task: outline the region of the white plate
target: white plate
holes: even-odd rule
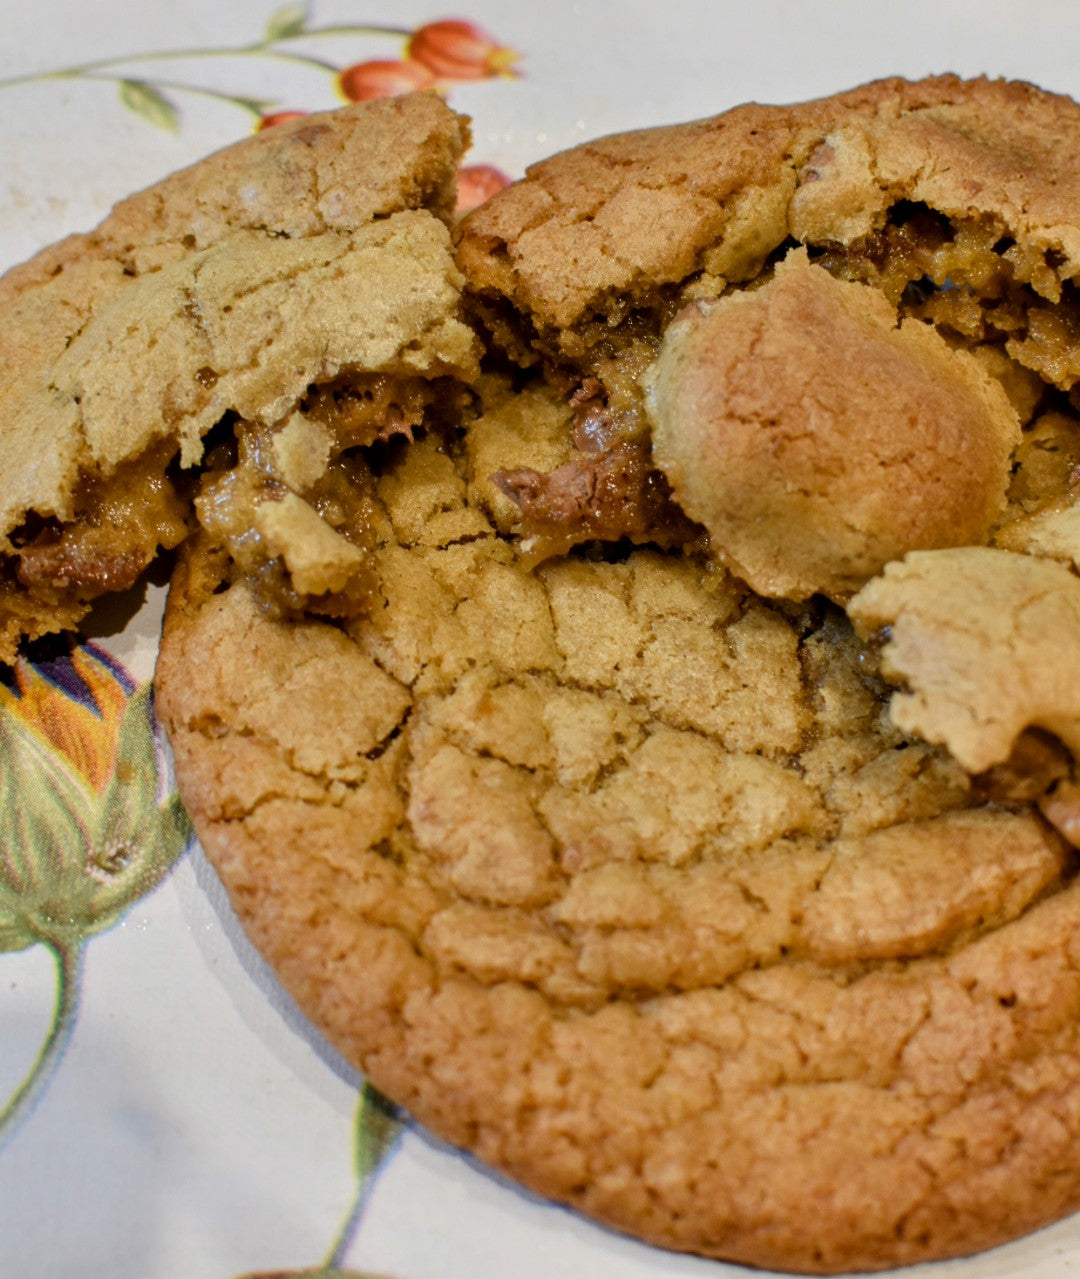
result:
[[[530,1197],[414,1130],[384,1152],[358,1217],[353,1125],[359,1080],[310,1032],[236,928],[197,847],[180,857],[157,889],[126,901],[113,925],[85,943],[78,1002],[62,1018],[69,1034],[36,1101],[0,1148],[0,1274],[57,1278],[108,1275],[112,1279],[224,1279],[243,1272],[315,1269],[332,1254],[343,1267],[405,1279],[659,1279],[729,1279],[742,1269],[655,1252]],[[1075,39],[1080,19],[1071,0],[909,0],[903,5],[865,0],[666,0],[471,0],[463,14],[519,55],[518,75],[452,84],[449,100],[474,118],[474,160],[516,177],[531,160],[599,133],[711,114],[743,100],[792,101],[838,90],[877,76],[945,71],[1015,76],[1080,95]],[[114,200],[250,130],[254,117],[236,98],[265,100],[267,109],[314,110],[336,104],[335,75],[298,55],[342,67],[403,56],[400,34],[338,31],[259,48],[270,23],[291,18],[271,0],[147,0],[136,6],[124,0],[5,0],[0,7],[0,267],[12,264],[64,233],[93,226]],[[27,1075],[53,1024],[57,966],[43,945],[0,950],[0,1111]],[[1080,1272],[1080,1221],[1073,1220],[980,1258],[905,1272],[945,1279],[1014,1275],[1042,1279]],[[310,28],[414,27],[448,14],[412,0],[315,0],[290,16]],[[151,674],[161,590],[152,588],[143,611],[100,640],[140,683]],[[89,672],[107,699],[110,675],[96,666]]]

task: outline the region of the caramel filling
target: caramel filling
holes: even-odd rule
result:
[[[302,496],[328,525],[365,554],[340,590],[313,596],[296,589],[282,557],[257,528],[256,513],[261,503],[281,501],[291,489],[276,476],[266,461],[274,432],[242,422],[237,427],[237,458],[233,464],[208,470],[195,505],[198,521],[210,536],[225,547],[232,561],[231,579],[246,578],[260,606],[272,617],[295,617],[306,611],[328,616],[347,617],[363,612],[377,592],[377,578],[368,554],[374,548],[370,472],[362,457],[338,457],[329,462],[319,479],[304,489]]]
[[[689,520],[674,501],[666,478],[652,466],[650,450],[642,443],[618,442],[600,451],[581,455],[547,475],[530,468],[501,471],[493,478],[500,489],[519,504],[528,534],[521,545],[524,553],[534,564],[565,553],[575,545],[592,540],[646,542],[664,547],[685,546],[703,531]]]
[[[368,607],[378,586],[369,557],[373,544],[370,471],[364,451],[398,436],[410,440],[420,426],[460,412],[465,392],[450,378],[430,380],[407,376],[350,372],[328,384],[312,388],[292,419],[269,427],[238,420],[232,441],[211,446],[203,462],[204,475],[195,504],[196,519],[232,556],[234,577],[247,577],[260,604],[274,616],[296,616],[305,611],[336,617],[354,616]],[[107,478],[84,477],[75,495],[72,518],[64,522],[32,516],[10,536],[13,552],[0,568],[0,585],[7,594],[24,593],[28,617],[36,607],[67,610],[134,585],[159,551],[176,547],[190,530],[190,499],[179,491],[186,487],[170,473],[176,445],[164,441],[119,467]],[[362,553],[338,558],[355,561],[342,588],[314,593],[299,589],[281,553],[258,528],[257,509],[265,502],[281,501],[289,492],[299,495],[331,532]],[[292,454],[282,450],[297,417],[311,429],[292,432]]]
[[[923,207],[896,206],[884,229],[847,249],[825,248],[816,261],[836,275],[877,285],[903,314],[922,318],[971,342],[1003,341],[1009,356],[1061,391],[1069,391],[1080,377],[1080,300],[1073,285],[1058,281],[1052,256],[1014,243],[996,218],[984,217],[953,223]]]
[[[195,507],[199,524],[227,550],[232,562],[232,578],[246,578],[260,606],[272,617],[296,617],[306,612],[336,618],[356,617],[369,609],[379,590],[372,552],[376,545],[373,475],[366,450],[399,436],[411,443],[415,431],[461,412],[466,392],[450,379],[429,380],[388,374],[350,373],[327,385],[312,388],[294,416],[271,427],[245,422],[236,423],[234,442],[211,452]],[[282,502],[289,493],[301,499],[324,526],[316,544],[311,535],[312,517],[297,533],[313,545],[295,548],[297,556],[306,555],[308,568],[326,568],[326,556],[333,557],[333,571],[299,573],[289,554],[267,531],[267,521],[258,514],[263,504]],[[344,577],[344,584],[328,590],[305,590],[305,577]],[[348,545],[335,555],[333,549],[337,537]],[[354,547],[361,555],[347,554]]]
[[[164,443],[121,465],[107,480],[84,478],[74,498],[74,519],[66,524],[48,520],[34,525],[29,522],[11,535],[15,551],[13,569],[19,584],[42,602],[50,603],[66,599],[88,600],[107,592],[122,591],[132,586],[159,550],[175,548],[188,532],[184,505],[166,471],[173,446]]]

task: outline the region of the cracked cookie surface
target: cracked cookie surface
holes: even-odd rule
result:
[[[344,1053],[433,1130],[542,1192],[658,1243],[771,1266],[821,1270],[888,1265],[968,1249],[1045,1220],[1072,1202],[1071,1112],[1080,1100],[1072,851],[1033,809],[984,803],[946,751],[902,736],[886,715],[887,689],[863,669],[860,646],[840,610],[818,601],[796,606],[764,601],[703,558],[639,547],[619,556],[554,559],[530,571],[498,527],[513,514],[484,474],[497,439],[500,460],[530,465],[559,455],[569,412],[542,388],[512,393],[489,379],[485,412],[460,439],[427,435],[382,460],[374,485],[382,606],[341,626],[268,619],[241,581],[222,590],[223,555],[205,540],[189,550],[171,596],[156,688],[185,799],[245,926],[305,1010]],[[535,429],[513,441],[523,415]]]
[[[895,562],[845,611],[823,597],[765,599],[731,571],[655,469],[645,397],[649,370],[679,309],[770,294],[794,241],[843,296],[870,286],[932,364],[993,405],[990,463],[973,484],[972,546],[927,556],[1045,558],[1046,572],[1075,578],[1076,377],[1077,176],[1062,159],[1061,136],[1080,137],[1080,107],[1027,86],[942,79],[915,84],[892,81],[798,108],[745,107],[710,122],[602,140],[546,162],[464,222],[456,247],[473,317],[503,365],[441,419],[405,414],[405,430],[370,429],[355,392],[317,396],[272,435],[242,434],[238,486],[282,483],[330,514],[350,483],[358,508],[341,515],[374,567],[362,610],[267,612],[258,574],[236,574],[244,538],[213,519],[215,488],[172,587],[157,677],[158,708],[174,747],[180,790],[245,927],[313,1022],[382,1089],[436,1132],[536,1190],[662,1246],[797,1272],[877,1269],[982,1249],[1055,1219],[1080,1205],[1080,918],[1068,751],[1012,719],[1021,747],[982,772],[957,744],[953,703],[944,729],[890,715],[894,678],[924,678],[874,630],[895,620]],[[939,611],[956,588],[918,573],[904,591],[917,641],[952,642]],[[305,583],[310,521],[284,499],[263,530]],[[335,441],[350,440],[351,472],[307,475]]]
[[[0,492],[0,660],[11,660],[18,640],[73,625],[98,595],[130,586],[161,547],[174,547],[187,533],[191,510],[184,471],[202,460],[206,435],[234,417],[269,429],[285,421],[312,387],[362,371],[412,379],[476,376],[476,338],[459,317],[460,278],[450,258],[448,231],[455,167],[467,141],[467,125],[432,94],[320,114],[245,140],[120,203],[94,232],[65,239],[0,279],[0,436],[6,461]]]

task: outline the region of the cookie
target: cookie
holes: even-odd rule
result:
[[[1026,85],[944,79],[888,82],[796,108],[745,107],[709,121],[599,141],[547,161],[465,221],[456,238],[467,312],[487,344],[486,372],[407,430],[360,432],[333,458],[314,402],[269,434],[254,430],[206,464],[198,535],[185,544],[170,594],[155,686],[183,797],[244,927],[314,1024],[383,1091],[434,1132],[534,1190],[655,1245],[769,1268],[818,1273],[879,1269],[972,1252],[1032,1230],[1080,1207],[1080,908],[1073,795],[1075,709],[1054,681],[1075,662],[1072,493],[1079,452],[1072,277],[1080,268],[1076,178],[1061,140],[1080,137],[1080,107]],[[325,510],[345,502],[367,573],[346,606],[313,610],[303,587],[336,589],[350,557],[334,557],[302,508],[309,464]],[[288,491],[252,516],[274,559],[270,585],[217,500],[289,475]],[[740,503],[768,473],[752,423],[796,449],[765,526]],[[818,316],[808,372],[789,351],[800,306]],[[854,417],[829,360],[867,372]],[[907,498],[913,518],[889,522],[882,494]],[[987,598],[1002,614],[995,631],[982,624]],[[960,732],[975,712],[993,732]],[[753,382],[752,411],[732,401]]]
[[[602,370],[604,359],[659,322],[684,293],[710,295],[757,277],[773,252],[790,240],[837,254],[836,273],[874,281],[894,300],[908,284],[951,279],[960,296],[932,298],[933,316],[964,317],[964,330],[982,328],[969,290],[1001,288],[999,319],[1028,301],[1041,322],[1013,339],[1029,365],[1051,372],[1041,340],[1050,341],[1052,305],[1080,265],[1074,210],[1080,184],[1061,141],[1077,131],[1075,103],[1023,83],[944,77],[914,83],[888,79],[824,101],[791,107],[748,105],[704,121],[599,139],[532,166],[524,180],[470,215],[460,238],[459,259],[474,286],[480,312],[503,347],[532,363],[539,354]]]
[[[1080,268],[1080,243],[1074,213],[1080,189],[1061,142],[1080,131],[1077,106],[1068,99],[1019,83],[942,77],[921,82],[883,81],[819,102],[791,107],[745,106],[710,120],[600,139],[534,165],[523,180],[469,216],[459,234],[458,260],[469,279],[472,314],[493,342],[521,367],[541,366],[578,401],[580,468],[591,475],[603,471],[613,450],[634,450],[638,461],[628,497],[658,483],[649,450],[650,420],[642,373],[652,365],[675,313],[762,283],[793,246],[840,280],[871,284],[902,317],[928,322],[979,359],[994,361],[1023,425],[1029,423],[1048,386],[1067,393],[1079,375],[1071,281]],[[531,527],[539,537],[568,480],[565,474],[555,481],[515,477]]]
[[[174,547],[188,532],[191,502],[189,469],[201,460],[207,435],[231,414],[267,433],[315,394],[372,398],[371,376],[400,423],[407,420],[394,402],[439,378],[472,378],[476,372],[476,338],[458,317],[460,281],[447,246],[456,165],[467,141],[467,125],[432,94],[321,114],[251,137],[120,203],[95,231],[66,239],[0,279],[0,439],[6,459],[0,493],[0,660],[11,661],[19,638],[74,625],[96,595],[131,586],[160,547]]]
[[[955,350],[932,328],[911,317],[898,326],[896,313],[879,289],[835,278],[800,250],[779,261],[773,278],[753,291],[734,292],[711,304],[693,304],[667,328],[659,354],[645,380],[655,463],[666,474],[679,505],[708,529],[711,551],[761,595],[802,600],[819,592],[840,600],[908,550],[982,544],[1004,510],[1013,450],[1020,441],[1019,421],[1002,386],[967,352]]]
[[[347,1057],[430,1128],[534,1188],[655,1243],[781,1268],[828,1270],[889,1265],[981,1247],[1067,1211],[1075,1193],[1069,1109],[1080,1088],[1075,1026],[1080,982],[1069,956],[1078,913],[1070,849],[1034,811],[978,803],[964,772],[943,750],[905,738],[886,716],[886,693],[861,671],[860,648],[837,609],[767,603],[706,562],[642,547],[616,562],[565,557],[528,572],[477,492],[468,439],[461,456],[421,440],[379,476],[381,608],[344,626],[268,619],[243,581],[222,590],[222,554],[192,548],[171,595],[156,685],[183,796],[245,927],[305,1011]],[[481,432],[498,429],[498,408],[478,421]]]

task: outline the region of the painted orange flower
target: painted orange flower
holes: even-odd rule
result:
[[[259,132],[292,120],[304,117],[308,112],[293,109],[266,113],[260,116],[256,127]]]
[[[435,79],[430,70],[418,62],[395,60],[372,60],[347,67],[340,72],[337,79],[338,90],[345,99],[352,102],[361,102],[400,95],[434,86]]]
[[[407,57],[426,67],[438,79],[462,81],[517,75],[513,65],[519,57],[515,51],[498,43],[492,36],[475,24],[462,19],[442,19],[425,24],[414,31],[406,46]]]
[[[483,164],[462,167],[457,174],[457,199],[456,212],[461,215],[476,207],[510,183],[510,178],[495,166]]]
[[[425,88],[444,88],[451,83],[517,75],[518,52],[501,44],[480,26],[461,18],[447,18],[428,22],[411,31],[397,25],[363,23],[311,25],[310,4],[286,2],[270,15],[261,40],[172,51],[155,50],[138,54],[117,54],[52,70],[33,71],[0,79],[0,88],[7,89],[48,79],[77,79],[117,87],[119,103],[148,123],[174,133],[180,128],[182,112],[179,100],[184,94],[206,97],[241,108],[251,116],[256,131],[294,117],[290,110],[274,110],[275,102],[225,90],[206,83],[190,83],[181,78],[159,78],[152,73],[151,66],[163,57],[282,59],[328,75],[347,102],[390,97]],[[405,45],[403,58],[360,63],[339,70],[337,63],[293,43],[300,37],[311,39],[347,35],[385,36]],[[143,64],[142,71],[131,70],[131,64]]]
[[[0,683],[0,711],[12,714],[44,742],[65,757],[94,794],[102,794],[115,772],[119,728],[135,686],[128,675],[105,651],[92,644],[86,644],[34,662],[20,655],[8,680]]]

